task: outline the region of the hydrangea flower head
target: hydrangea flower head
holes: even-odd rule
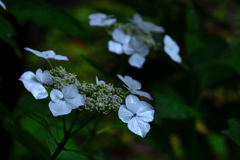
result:
[[[109,26],[115,23],[116,21],[116,19],[115,18],[111,18],[112,16],[113,15],[107,16],[106,14],[100,13],[95,13],[90,15],[87,17],[91,20],[89,22],[90,26]]]
[[[126,86],[125,87],[133,94],[143,96],[151,100],[152,100],[152,98],[150,94],[146,92],[142,91],[140,91],[141,87],[142,87],[140,82],[139,82],[136,80],[135,80],[129,76],[125,75],[127,76],[122,77],[121,75],[117,74],[118,77],[124,82]]]
[[[0,0],[0,5],[5,11],[6,9],[6,7],[4,3]]]
[[[53,84],[52,77],[49,71],[45,70],[43,73],[41,69],[38,69],[36,72],[36,76],[33,72],[29,71],[23,73],[19,79],[21,81],[22,81],[25,87],[28,91],[32,93],[36,100],[37,99],[42,99],[47,97],[48,95],[48,93],[44,86],[44,85],[49,84],[47,85],[51,85]]]
[[[117,54],[122,54],[123,52],[127,54],[128,56],[129,54],[130,53],[125,51],[128,50],[128,44],[131,38],[131,36],[125,34],[123,30],[116,28],[115,28],[112,33],[112,36],[114,41],[110,40],[108,43],[108,47],[109,51]]]
[[[72,84],[66,86],[62,89],[62,93],[61,91],[57,89],[53,89],[50,94],[51,100],[53,100],[49,102],[49,106],[51,113],[52,111],[53,116],[65,115],[70,113],[72,109],[75,109],[82,105],[85,105],[85,101],[84,97],[80,94],[79,95],[78,90],[76,86]]]
[[[40,52],[27,47],[24,48],[24,49],[31,52],[36,55],[45,59],[49,59],[62,60],[68,61],[68,58],[65,56],[60,55],[56,55],[56,53],[52,50],[51,50]]]
[[[138,135],[144,138],[151,128],[149,122],[153,121],[155,112],[153,107],[149,104],[147,102],[141,101],[135,96],[130,94],[130,95],[127,96],[125,100],[126,105],[121,105],[119,109],[118,114],[119,118],[125,123],[128,123],[128,126],[129,130]]]
[[[163,40],[164,44],[164,50],[169,57],[174,61],[178,63],[181,63],[182,60],[179,54],[180,49],[178,45],[169,35],[165,35]]]
[[[136,13],[131,21],[133,23],[137,25],[140,29],[146,33],[155,32],[161,33],[165,32],[164,28],[160,26],[158,26],[150,22],[143,21],[141,16],[137,13]]]

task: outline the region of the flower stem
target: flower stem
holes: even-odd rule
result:
[[[50,159],[51,160],[55,160],[60,153],[64,148],[65,145],[69,139],[70,138],[79,131],[85,126],[92,120],[97,117],[98,116],[96,116],[98,112],[95,112],[91,118],[86,121],[78,128],[73,132],[71,133],[72,130],[75,123],[77,119],[77,114],[78,116],[77,112],[75,112],[75,116],[73,121],[71,125],[67,131],[66,131],[62,140],[58,145],[57,149],[55,150]]]
[[[53,69],[53,67],[48,58],[47,60],[51,68]]]

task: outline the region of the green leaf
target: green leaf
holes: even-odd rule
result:
[[[17,141],[21,144],[32,153],[32,154],[41,159],[49,159],[50,155],[49,156],[49,151],[30,134],[20,126],[20,125],[14,118],[10,111],[2,104],[0,104],[1,117],[2,125],[9,134]]]
[[[95,151],[88,152],[88,154],[91,158],[93,160],[107,160],[107,157],[106,156],[102,151],[98,150],[93,150]]]
[[[89,34],[88,34],[79,21],[69,14],[64,11],[57,8],[46,3],[47,2],[36,0],[9,0],[5,2],[6,6],[8,6],[7,12],[8,12],[14,15],[21,24],[29,20],[34,22],[41,26],[48,28],[55,28],[60,30],[64,32],[69,35],[77,37],[86,41],[90,43],[91,44],[93,44]]]
[[[194,33],[190,32],[186,32],[185,35],[186,48],[188,53],[190,56],[194,54],[194,52],[198,51],[205,47],[205,45],[203,41]]]
[[[153,95],[154,104],[155,112],[155,116],[154,121],[156,121],[162,118],[171,119],[186,119],[195,117],[200,117],[201,115],[202,114],[198,111],[192,108],[183,101],[178,93],[169,86],[165,85],[157,85],[153,87],[154,92]]]
[[[227,136],[232,140],[239,146],[240,146],[240,133],[239,135],[240,131],[240,120],[233,118],[231,120],[230,118],[227,122],[229,126],[227,130],[224,130],[220,132],[224,134]]]
[[[188,31],[192,32],[193,33],[200,34],[201,28],[200,18],[198,14],[195,10],[192,3],[189,0],[186,4],[185,15],[186,15],[185,19],[186,17],[186,23]]]
[[[13,27],[9,21],[2,16],[0,14],[0,32],[1,30],[0,35],[0,39],[8,45],[12,47],[14,49],[16,56],[21,57],[21,54],[16,43],[13,39],[12,37],[16,35],[15,31]]]

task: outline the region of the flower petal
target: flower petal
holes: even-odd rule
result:
[[[137,113],[138,108],[139,107],[135,105],[139,102],[139,101],[138,97],[134,95],[131,94],[127,96],[125,100],[126,106],[127,110],[128,109],[133,113]]]
[[[50,101],[49,104],[49,108],[53,115],[54,116],[65,115],[70,113],[72,109],[68,107],[66,103],[64,102],[66,101],[61,100],[57,102]]]
[[[182,63],[180,62],[182,61],[180,56],[179,55],[180,48],[179,47],[175,41],[168,35],[165,35],[164,38],[163,43],[164,41],[164,50],[169,57],[174,61],[178,63]]]
[[[106,83],[105,82],[101,80],[99,82],[97,75],[96,78],[96,84],[99,85],[103,85],[101,84],[105,85]]]
[[[134,114],[133,115],[133,111],[132,113],[128,108],[127,109],[125,105],[121,105],[118,111],[118,115],[119,119],[121,119],[124,123],[128,123],[131,119]]]
[[[108,50],[111,52],[118,54],[118,55],[123,53],[123,49],[121,44],[117,42],[115,42],[111,40],[108,42]]]
[[[146,92],[143,91],[133,90],[132,89],[131,93],[134,94],[142,96],[148,98],[148,99],[153,100],[150,94]]]
[[[149,131],[150,129],[151,128],[149,123],[143,121],[138,117],[137,116],[133,117],[128,123],[128,126],[129,130],[138,135],[142,137],[143,139]]]
[[[65,99],[69,99],[74,98],[76,97],[78,93],[78,89],[77,88],[74,84],[70,84],[70,85],[64,87],[62,90],[63,95]]]
[[[125,34],[121,29],[117,28],[115,28],[112,33],[113,40],[114,40],[121,43],[121,44],[125,43],[125,39],[126,35]]]
[[[40,52],[36,50],[30,49],[32,48],[25,47],[24,49],[31,52],[36,55],[43,58],[47,59],[47,57]]]
[[[138,108],[136,115],[144,121],[146,122],[150,122],[153,121],[154,117],[155,110],[154,109],[149,103],[143,101],[139,101],[136,105]]]
[[[107,17],[107,15],[102,13],[95,13],[91,14],[87,17],[90,19],[103,19]]]
[[[43,85],[39,83],[35,83],[30,87],[30,91],[35,98],[36,99],[43,99],[47,97],[48,96],[48,92],[47,91]]]
[[[43,73],[43,77],[42,80],[43,78],[43,83],[51,85],[53,84],[52,76],[48,70],[45,70]]]
[[[59,100],[63,98],[63,95],[61,91],[56,89],[54,89],[50,92],[50,96],[52,101],[56,102],[61,101]]]
[[[55,55],[52,59],[58,60],[62,60],[69,61],[69,59],[65,56],[59,55]]]
[[[165,32],[164,28],[160,26],[158,26],[150,22],[142,22],[141,25],[141,29],[145,31],[146,33],[150,33],[150,31],[155,32],[161,33]]]
[[[115,23],[117,19],[113,18],[107,18],[109,19],[104,19],[103,22],[104,26],[109,26]]]
[[[66,104],[72,109],[75,109],[79,107],[80,106],[85,104],[85,100],[83,96],[81,94],[77,94],[75,97],[70,99],[66,98],[65,99]]]
[[[136,80],[135,80],[131,77],[127,75],[125,76],[124,77],[124,81],[126,85],[132,89],[141,89],[141,87],[142,87],[140,82]]]
[[[36,72],[36,77],[38,81],[38,82],[43,83],[43,74],[41,69],[39,68]]]
[[[0,0],[0,5],[5,11],[6,9],[6,7],[4,3]]]
[[[146,60],[146,58],[136,53],[132,55],[131,55],[128,61],[131,66],[135,67],[140,69],[140,67],[141,69]]]
[[[34,73],[30,71],[25,71],[27,72],[24,72],[18,80],[22,81],[25,87],[28,91],[30,91],[30,87],[31,87],[33,83],[37,83],[38,81]]]

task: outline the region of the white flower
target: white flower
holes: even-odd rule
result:
[[[51,50],[40,52],[27,47],[24,48],[24,49],[31,52],[36,55],[45,59],[49,59],[62,60],[68,61],[68,58],[65,56],[60,55],[56,55],[56,53],[52,50]]]
[[[96,77],[96,84],[99,85],[103,85],[101,84],[105,85],[106,83],[102,80],[99,81],[97,75]]]
[[[182,60],[179,54],[180,49],[178,45],[169,35],[165,35],[163,40],[164,44],[164,50],[169,57],[174,61],[178,63],[181,63]]]
[[[49,71],[45,70],[43,73],[41,69],[38,69],[36,72],[36,76],[33,72],[29,71],[23,73],[19,79],[21,81],[22,81],[25,87],[28,91],[32,93],[36,100],[37,99],[42,99],[47,97],[48,95],[48,93],[44,86],[44,85],[48,84],[51,85],[53,84],[52,77]]]
[[[152,100],[152,98],[150,94],[146,92],[142,91],[138,91],[140,90],[142,86],[141,87],[141,83],[136,80],[135,80],[129,76],[125,75],[127,76],[124,76],[124,79],[121,75],[117,74],[117,75],[126,85],[125,87],[133,94],[143,96],[151,100]]]
[[[127,50],[128,50],[128,44],[131,38],[131,36],[125,34],[121,29],[115,28],[112,33],[112,36],[114,41],[110,40],[108,43],[108,50],[111,52],[118,54],[118,55],[123,53],[123,52],[127,54],[128,55],[129,55],[128,52],[124,52]]]
[[[138,135],[144,138],[151,128],[149,122],[153,121],[155,112],[153,107],[149,104],[148,103],[143,101],[139,101],[139,100],[136,96],[132,95],[128,95],[125,100],[126,105],[121,105],[119,109],[118,114],[119,118],[125,123],[128,123],[128,126],[129,130]]]
[[[142,20],[142,17],[138,14],[136,13],[131,21],[133,23],[137,25],[137,27],[138,27],[146,33],[154,32],[158,32],[161,33],[165,32],[164,28],[160,26],[158,26],[150,22],[146,22]]]
[[[79,95],[78,90],[76,86],[72,84],[66,86],[62,89],[62,93],[60,90],[54,89],[51,91],[50,96],[52,101],[49,102],[49,106],[51,113],[52,111],[53,116],[65,115],[70,113],[72,109],[76,109],[77,108],[81,105],[84,105],[85,103],[84,97],[80,94]]]
[[[112,16],[113,15],[107,16],[106,14],[100,13],[95,13],[90,15],[87,17],[91,20],[89,22],[90,26],[109,26],[115,23],[116,21],[116,19],[115,18],[111,18]]]
[[[4,3],[0,0],[0,5],[5,11],[6,9],[6,7]]]
[[[147,56],[149,52],[149,48],[145,45],[141,39],[136,36],[133,36],[130,40],[128,46],[125,50],[125,53],[129,55],[131,55],[131,57],[129,59],[129,64],[134,67],[141,68],[142,68],[142,67],[145,62],[145,56]]]

